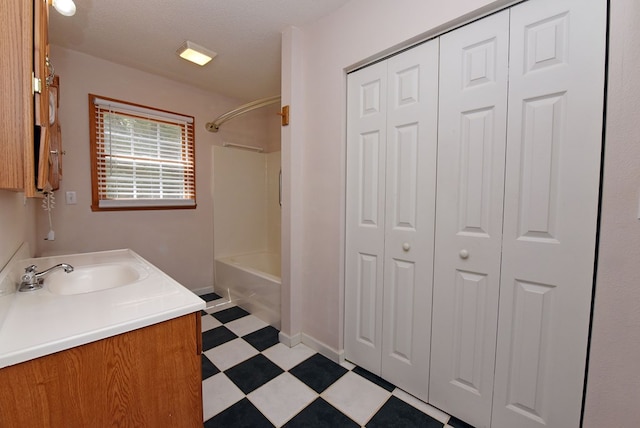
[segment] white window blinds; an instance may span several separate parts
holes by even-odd
[[[89,101],[93,111],[92,136],[94,194],[93,209],[177,208],[195,207],[195,164],[194,141],[194,118],[118,101],[91,96]]]

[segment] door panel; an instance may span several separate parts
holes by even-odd
[[[345,263],[345,355],[347,359],[376,374],[380,374],[381,366],[382,318],[385,216],[386,106],[387,88],[386,63],[380,63],[348,75],[347,174],[346,236]]]
[[[388,327],[391,332],[390,336],[391,343],[385,344],[384,349],[388,351],[390,356],[401,361],[410,364],[413,357],[413,349],[412,336],[414,328],[413,317],[413,311],[407,311],[406,308],[412,308],[416,292],[416,263],[399,260],[392,260],[390,266],[393,270],[391,276],[391,282],[384,290],[389,292],[384,297],[391,302],[391,309],[389,313],[392,314]],[[383,365],[383,375],[388,375],[385,371]]]
[[[557,242],[555,229],[556,225],[558,194],[558,158],[562,135],[563,118],[566,113],[566,92],[558,94],[553,94],[523,101],[523,125],[521,141],[521,162],[519,179],[521,196],[518,206],[518,218],[519,240],[546,240],[552,242]]]
[[[459,219],[458,232],[467,236],[471,236],[488,238],[491,207],[490,199],[491,193],[491,173],[493,134],[493,125],[496,119],[494,115],[494,106],[490,107],[461,113],[461,136],[459,189],[460,193],[458,219]]]
[[[516,427],[526,428],[579,426],[582,401],[593,276],[600,171],[606,15],[606,2],[601,0],[535,0],[511,8],[508,133],[505,181],[505,206],[499,319],[493,413],[493,427]]]
[[[438,157],[432,347],[429,402],[477,427],[490,426],[501,257],[507,98],[508,38],[509,15],[505,11],[456,30],[441,37]]]
[[[378,257],[373,255],[358,253],[358,270],[357,268],[355,283],[357,299],[356,314],[357,318],[356,327],[356,339],[365,346],[372,348],[376,348],[379,341],[377,334],[377,327],[376,316],[378,315],[376,294],[377,292],[377,285]]]
[[[383,317],[382,376],[399,387],[424,400],[428,398],[432,292],[437,130],[438,82],[438,41],[434,40],[407,51],[388,60],[388,79],[386,200],[385,275]]]

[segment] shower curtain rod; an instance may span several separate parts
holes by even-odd
[[[220,126],[225,122],[245,113],[246,113],[255,109],[279,102],[282,96],[278,95],[266,98],[265,98],[250,102],[228,112],[221,115],[211,122],[206,123],[205,127],[210,132],[218,132]]]

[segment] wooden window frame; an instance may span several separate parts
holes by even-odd
[[[193,209],[197,207],[196,201],[195,136],[195,118],[191,116],[98,95],[89,94],[90,146],[92,193],[91,211],[163,210],[176,209]],[[111,103],[116,106],[120,114],[139,119],[146,119],[154,123],[168,123],[182,125],[182,156],[186,171],[184,175],[184,185],[187,190],[183,198],[174,199],[152,198],[133,198],[111,199],[105,197],[106,188],[105,173],[100,168],[104,162],[98,158],[105,157],[100,146],[104,146],[105,137],[99,129],[97,116],[101,107]],[[179,124],[173,120],[185,121]],[[162,118],[167,118],[166,122]]]

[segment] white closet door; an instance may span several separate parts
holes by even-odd
[[[434,234],[438,91],[438,41],[434,40],[388,59],[388,85],[386,175],[386,215],[385,262],[383,306],[383,328],[382,377],[414,395],[426,401],[428,397],[428,390]]]
[[[382,340],[382,319],[385,217],[385,169],[386,147],[387,63],[382,62],[348,75],[347,138],[347,152],[345,282],[345,357],[356,364],[379,375],[381,370]]]
[[[511,8],[510,77],[503,256],[493,418],[493,426],[499,428],[578,427],[580,419],[592,289],[599,186],[601,147],[606,13],[606,2],[602,0],[536,0]]]
[[[500,275],[506,130],[509,14],[505,11],[463,27],[441,37],[437,204],[431,369],[429,402],[477,427],[490,426]]]

